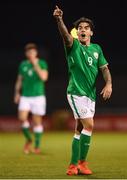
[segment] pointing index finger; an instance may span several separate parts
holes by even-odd
[[[56,4],[56,9],[59,10],[59,8]]]

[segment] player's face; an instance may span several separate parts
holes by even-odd
[[[93,34],[93,32],[92,32],[90,27],[88,23],[86,22],[81,22],[78,27],[77,33],[79,41],[82,43],[86,43],[89,39],[90,41],[90,39]]]
[[[37,58],[38,53],[36,49],[31,49],[26,51],[26,56],[28,59],[29,60]]]

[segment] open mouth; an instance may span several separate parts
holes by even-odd
[[[85,34],[81,34],[82,38],[83,37],[87,36]]]

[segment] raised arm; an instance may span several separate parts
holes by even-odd
[[[53,15],[55,18],[57,22],[58,28],[65,44],[67,47],[71,47],[73,43],[73,38],[69,32],[68,32],[67,28],[64,23],[63,20],[63,11],[60,9],[59,8],[57,5],[54,11]]]
[[[105,87],[102,89],[101,93],[103,96],[104,100],[109,99],[112,93],[112,80],[111,76],[110,71],[107,65],[106,65],[102,67],[101,68],[101,69],[103,76],[104,79],[106,84],[105,83]]]

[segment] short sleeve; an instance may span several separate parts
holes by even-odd
[[[74,38],[73,41],[72,47],[70,48],[68,48],[65,44],[64,46],[66,55],[70,54],[71,52],[76,50],[79,44],[79,41],[78,40]]]
[[[100,46],[98,46],[99,50],[99,54],[98,63],[99,68],[100,68],[105,65],[108,65],[108,63],[104,56],[103,52]]]
[[[46,61],[44,60],[40,60],[40,64],[39,62],[41,69],[48,70],[48,65]]]
[[[18,70],[18,74],[21,75],[23,75],[23,65],[22,62],[19,66]]]

